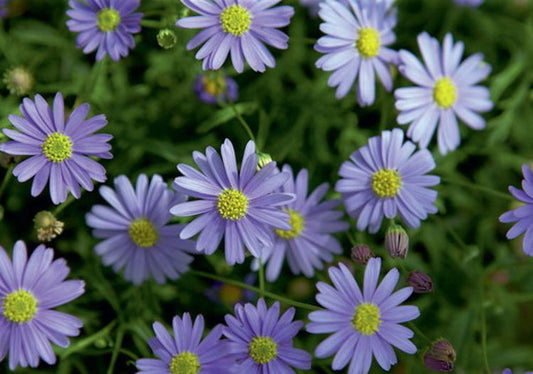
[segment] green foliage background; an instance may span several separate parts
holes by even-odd
[[[514,204],[506,189],[521,182],[520,165],[533,162],[533,89],[533,2],[525,0],[489,0],[479,9],[458,8],[449,0],[398,0],[399,16],[396,47],[417,51],[416,35],[425,30],[441,39],[448,31],[466,44],[466,55],[481,51],[494,69],[488,81],[495,107],[487,116],[487,129],[478,133],[461,126],[462,144],[458,150],[443,157],[430,145],[438,165],[435,173],[442,177],[438,198],[439,214],[428,219],[418,230],[410,230],[411,248],[404,267],[429,272],[435,284],[435,292],[410,299],[423,313],[414,324],[429,338],[447,337],[457,349],[457,372],[472,373],[485,372],[483,346],[485,325],[488,362],[493,373],[510,366],[519,372],[533,368],[533,261],[522,254],[520,240],[510,242],[505,239],[506,227],[498,222],[498,216]],[[67,2],[62,0],[16,0],[12,16],[0,23],[0,70],[21,65],[31,69],[37,83],[33,91],[49,98],[61,90],[69,105],[91,102],[91,115],[106,113],[110,124],[103,131],[114,135],[112,160],[102,162],[108,171],[108,183],[121,173],[135,179],[139,173],[160,174],[170,181],[177,176],[176,163],[191,163],[191,151],[219,145],[228,136],[241,152],[248,138],[230,109],[201,104],[192,92],[192,83],[202,68],[185,46],[194,32],[176,30],[179,42],[172,50],[162,50],[156,43],[157,28],[144,27],[130,56],[116,64],[109,60],[95,65],[94,55],[85,55],[75,47],[75,36],[65,28]],[[334,90],[326,86],[328,75],[313,66],[319,56],[311,45],[319,37],[318,22],[294,1],[283,1],[295,5],[296,13],[289,28],[290,49],[276,52],[277,66],[260,75],[249,71],[235,77],[241,90],[237,106],[257,137],[259,148],[281,163],[289,163],[296,169],[309,168],[313,188],[323,181],[336,182],[339,165],[371,136],[396,126],[393,96],[379,87],[377,102],[368,109],[357,106],[354,91],[343,100],[334,99]],[[133,373],[135,357],[152,357],[145,340],[152,336],[151,325],[154,320],[170,323],[172,316],[188,311],[193,314],[204,313],[211,328],[232,309],[203,297],[213,282],[188,274],[161,287],[150,281],[136,288],[102,265],[92,248],[96,242],[84,221],[84,214],[96,203],[102,202],[97,192],[86,193],[59,214],[66,225],[65,233],[52,243],[57,255],[66,258],[72,270],[71,277],[86,280],[86,294],[62,309],[81,318],[86,326],[68,349],[58,349],[58,366],[16,371],[20,373]],[[37,198],[30,198],[30,184],[11,181],[0,202],[5,212],[0,224],[0,244],[9,251],[16,240],[24,239],[32,250],[37,244],[32,219],[39,210],[54,209],[46,192]],[[266,286],[270,291],[312,304],[315,281],[328,278],[325,270],[310,281],[291,275],[286,267],[280,280]],[[177,0],[143,0],[141,7],[151,25],[172,26],[183,8]],[[230,269],[219,252],[211,257],[197,256],[192,267],[241,281],[249,271],[249,262]],[[420,357],[428,342],[418,334],[413,338],[419,349],[417,356],[399,355],[399,363],[393,370],[397,373],[425,373]],[[383,231],[373,236],[351,230],[357,241],[369,243],[377,254],[384,257],[387,268],[396,265],[384,252]],[[18,112],[19,98],[9,94],[5,87],[1,91],[0,126],[9,126],[6,115]],[[295,344],[312,352],[323,336],[313,336],[302,330]],[[330,360],[314,360],[312,373],[329,373]],[[343,233],[344,254],[336,260],[349,260],[350,242]],[[364,268],[354,264],[356,277],[360,280]],[[396,74],[395,87],[409,84]],[[308,312],[299,308],[297,317],[306,321]],[[6,362],[0,364],[0,372],[8,372]],[[381,372],[375,363],[372,372]]]

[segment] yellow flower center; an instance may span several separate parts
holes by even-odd
[[[107,32],[114,31],[121,21],[120,13],[116,10],[111,8],[105,8],[98,11],[97,16],[97,25],[99,29],[103,32]]]
[[[144,218],[139,218],[131,222],[128,231],[129,235],[133,242],[137,245],[145,248],[154,246],[158,242],[159,234],[155,226],[148,219]]]
[[[441,107],[445,109],[452,107],[455,103],[457,99],[457,90],[455,85],[451,79],[447,77],[445,77],[438,80],[434,87],[433,92],[433,96],[436,103]]]
[[[402,180],[400,175],[397,170],[389,169],[382,169],[374,173],[372,177],[372,190],[378,197],[383,198],[388,197],[392,197],[396,196],[400,189],[402,185]]]
[[[369,27],[365,27],[360,29],[359,28],[358,38],[356,42],[356,47],[359,52],[362,56],[366,58],[370,58],[374,57],[378,55],[381,44],[380,34],[375,28]]]
[[[226,83],[224,77],[220,76],[217,77],[212,79],[212,78],[205,76],[202,78],[202,82],[205,92],[206,92],[211,95],[217,97],[221,95],[225,92],[226,88]]]
[[[232,34],[236,36],[240,36],[247,32],[250,28],[251,22],[252,17],[249,11],[244,7],[240,5],[231,5],[225,9],[220,15],[221,24],[224,32]]]
[[[51,161],[55,163],[60,163],[65,160],[71,158],[72,152],[73,143],[69,136],[58,132],[54,132],[46,137],[42,145],[42,150],[44,155]]]
[[[3,315],[8,321],[16,323],[25,323],[31,321],[36,313],[38,304],[36,298],[29,292],[25,290],[18,290],[7,295],[3,302]]]
[[[254,337],[249,344],[249,355],[256,363],[261,364],[265,364],[277,357],[277,345],[272,338],[268,337]]]
[[[217,204],[217,208],[221,216],[225,219],[234,220],[238,220],[244,217],[246,213],[248,205],[248,200],[241,190],[234,189],[230,188],[222,191],[218,198]]]
[[[200,365],[198,357],[196,354],[186,351],[185,351],[173,357],[169,366],[170,374],[198,374],[200,371]]]
[[[356,307],[354,315],[352,319],[352,325],[357,331],[363,335],[371,335],[377,332],[381,323],[380,316],[381,318],[379,307],[372,303],[361,303]]]
[[[291,230],[287,230],[276,229],[275,231],[277,235],[286,240],[293,239],[299,236],[303,229],[305,224],[305,220],[303,216],[299,213],[293,210],[288,209],[287,212],[289,213],[291,228],[292,226]]]

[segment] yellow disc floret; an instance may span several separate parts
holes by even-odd
[[[445,77],[438,80],[435,85],[433,91],[433,97],[436,103],[442,108],[446,109],[452,107],[455,103],[457,99],[457,90],[455,84],[449,77]]]
[[[242,191],[235,189],[229,188],[222,191],[218,197],[217,208],[222,218],[232,220],[238,220],[242,218],[246,215],[248,204],[248,200]]]
[[[272,338],[268,337],[254,337],[249,344],[249,354],[252,359],[258,364],[265,364],[269,362],[277,357],[277,345]]]
[[[211,77],[205,76],[202,78],[202,82],[205,92],[213,96],[217,97],[223,94],[226,90],[226,82],[224,76]]]
[[[129,235],[133,242],[137,245],[145,248],[154,246],[158,242],[159,238],[159,234],[156,228],[152,222],[145,218],[139,218],[131,222],[128,231]]]
[[[299,236],[304,228],[305,222],[303,215],[293,210],[288,209],[287,211],[289,214],[291,227],[291,230],[286,230],[276,229],[275,231],[277,235],[286,240],[293,239]]]
[[[98,11],[97,16],[97,25],[101,32],[107,32],[114,31],[121,22],[121,18],[120,14],[117,10],[110,8],[105,8]]]
[[[352,324],[353,328],[363,335],[371,335],[377,332],[381,323],[380,316],[381,318],[379,307],[372,303],[361,303],[356,307],[354,315],[352,319]]]
[[[16,323],[25,323],[31,321],[36,313],[38,304],[36,298],[29,292],[22,289],[11,293],[6,296],[3,302],[3,315],[8,321]]]
[[[381,44],[381,41],[379,31],[374,28],[370,27],[364,27],[359,30],[358,37],[356,43],[356,47],[359,52],[363,57],[368,58],[372,58],[378,55]]]
[[[223,31],[232,34],[236,36],[241,36],[248,31],[249,31],[251,23],[252,17],[249,11],[243,6],[234,4],[224,9],[220,15],[220,19]]]
[[[402,180],[400,175],[397,170],[391,169],[381,169],[373,174],[371,183],[373,192],[380,198],[388,198],[393,197],[397,195],[402,185]]]
[[[55,163],[60,163],[65,160],[71,158],[72,152],[73,143],[69,136],[58,132],[54,132],[46,137],[42,145],[42,150],[44,155],[51,161]]]
[[[198,356],[196,354],[186,351],[184,351],[173,357],[169,366],[169,370],[171,374],[198,374],[200,371],[200,364]]]

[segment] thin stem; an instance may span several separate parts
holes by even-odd
[[[502,199],[514,201],[514,198],[510,195],[492,189],[487,187],[478,185],[474,183],[468,181],[464,181],[454,180],[446,178],[441,179],[446,183],[467,187],[473,190],[482,192],[498,197]]]
[[[408,326],[418,335],[428,342],[430,344],[433,342],[412,322],[408,322]]]
[[[222,282],[239,287],[253,291],[259,294],[261,293],[261,290],[258,288],[241,282],[216,275],[200,271],[190,270],[189,273],[196,276],[210,279]],[[321,310],[321,308],[317,306],[305,303],[299,302],[293,300],[273,293],[268,291],[264,291],[265,296],[289,305],[313,311],[316,310]]]
[[[109,374],[113,374],[115,365],[119,352],[121,348],[124,335],[124,331],[122,327],[119,327],[117,334],[115,343],[112,355],[111,360],[107,373]]]
[[[356,245],[356,241],[355,239],[349,230],[347,231],[346,232],[346,233],[350,242],[352,246],[355,246]]]
[[[484,297],[483,286],[480,282],[480,303],[481,325],[481,345],[485,368],[487,374],[491,374],[490,366],[488,361],[487,348],[487,335],[486,322],[485,309],[483,303]]]
[[[0,186],[0,198],[1,198],[11,178],[13,167],[14,166],[12,166],[7,169],[7,170],[1,185]]]
[[[230,106],[234,112],[236,117],[243,128],[251,140],[255,142],[255,137],[250,127],[244,119],[241,114],[237,109],[226,88],[226,95],[225,95],[228,101]]]
[[[463,250],[467,251],[468,249],[467,245],[464,242],[460,237],[444,220],[439,217],[435,215],[434,214],[433,218],[438,221],[439,224],[445,228],[445,229],[452,237]]]
[[[74,196],[70,195],[69,195],[67,199],[53,210],[52,214],[57,217],[63,210],[67,207],[75,200]]]
[[[65,350],[59,354],[62,359],[66,358],[72,354],[82,350],[92,344],[99,339],[108,335],[113,328],[116,324],[116,320],[114,320],[104,328],[94,334],[82,339],[71,345]]]
[[[141,26],[149,28],[160,29],[164,27],[164,25],[159,21],[143,19],[142,21],[141,19]]]
[[[259,279],[260,293],[260,297],[264,297],[265,291],[265,282],[264,269],[264,265],[261,257],[258,258],[259,264]]]

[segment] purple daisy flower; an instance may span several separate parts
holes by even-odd
[[[425,32],[418,36],[418,44],[424,60],[425,66],[410,52],[403,50],[398,53],[401,61],[399,68],[400,73],[419,86],[395,89],[396,107],[400,112],[397,120],[400,125],[411,123],[406,135],[425,149],[428,145],[438,126],[438,145],[441,155],[456,149],[460,143],[460,137],[457,116],[470,127],[478,131],[485,127],[485,120],[476,112],[485,112],[490,110],[493,105],[490,99],[490,93],[488,88],[476,84],[488,76],[491,70],[490,65],[483,63],[483,54],[475,54],[460,63],[464,47],[462,42],[454,43],[451,34],[446,35],[441,49],[438,41]]]
[[[293,373],[292,368],[307,370],[311,368],[311,355],[305,351],[293,347],[293,339],[304,325],[301,321],[293,321],[295,309],[290,307],[280,318],[280,307],[279,302],[274,303],[269,309],[263,299],[258,299],[257,307],[249,303],[244,305],[238,304],[234,307],[235,316],[229,314],[224,317],[227,325],[223,329],[223,333],[229,341],[233,355],[237,362],[238,366],[235,372],[242,373],[264,374],[271,373]]]
[[[412,287],[406,287],[392,293],[399,279],[399,271],[393,267],[378,286],[381,264],[381,258],[371,258],[366,266],[364,277],[364,285],[362,293],[353,275],[344,264],[330,268],[329,275],[334,287],[322,282],[317,282],[317,287],[320,292],[315,298],[326,310],[310,312],[309,316],[310,322],[307,326],[307,331],[314,334],[335,333],[319,344],[315,351],[315,357],[323,358],[335,355],[332,365],[333,370],[341,370],[351,361],[348,372],[352,374],[369,373],[373,355],[381,367],[388,371],[397,361],[393,346],[409,354],[414,354],[418,348],[408,339],[413,337],[413,331],[399,324],[417,318],[420,314],[417,306],[398,306],[412,294]]]
[[[254,291],[225,283],[216,281],[211,287],[203,293],[211,300],[219,304],[233,306],[240,302],[253,302],[256,298],[256,294]],[[257,274],[252,272],[245,276],[243,280],[245,284],[252,286],[257,282]]]
[[[455,4],[462,6],[474,7],[478,7],[482,4],[484,0],[454,0]]]
[[[316,62],[316,66],[326,71],[334,71],[327,82],[330,87],[337,87],[336,95],[339,99],[346,96],[358,76],[358,81],[356,90],[359,103],[363,106],[371,105],[375,99],[375,75],[376,73],[387,91],[392,90],[392,78],[388,64],[395,63],[397,53],[386,47],[395,41],[395,35],[393,31],[394,23],[389,21],[386,5],[382,2],[366,2],[362,5],[355,0],[349,0],[349,4],[345,5],[335,0],[326,0],[320,4],[319,16],[325,22],[320,25],[320,30],[326,34],[318,40],[314,49],[325,54]]]
[[[8,13],[8,7],[10,0],[0,0],[0,18],[4,18],[7,17]]]
[[[499,218],[500,222],[505,223],[510,223],[515,222],[512,228],[508,231],[506,235],[508,239],[514,239],[525,232],[522,244],[524,253],[529,256],[533,256],[533,171],[526,165],[522,165],[522,171],[524,178],[522,181],[522,190],[509,185],[509,191],[519,202],[525,204],[517,208],[502,214]]]
[[[232,78],[221,75],[209,75],[199,74],[194,83],[194,90],[198,98],[206,104],[217,104],[219,100],[226,101],[228,96],[231,101],[236,101],[238,97],[238,85]]]
[[[23,116],[12,115],[8,117],[12,125],[21,132],[3,128],[3,133],[13,140],[0,145],[0,151],[13,155],[28,155],[32,157],[15,166],[13,173],[21,183],[34,177],[31,190],[31,196],[37,196],[42,192],[48,181],[50,182],[50,194],[53,204],[59,204],[66,200],[68,191],[76,198],[81,197],[80,186],[89,191],[93,191],[93,184],[91,179],[103,183],[106,179],[106,170],[97,162],[89,157],[97,157],[107,159],[113,158],[110,152],[111,147],[107,142],[111,140],[113,136],[106,134],[92,134],[108,124],[104,115],[99,115],[85,120],[90,108],[89,104],[82,104],[74,109],[66,121],[63,97],[61,93],[57,93],[51,108],[41,95],[36,95],[34,101],[25,98],[19,108]]]
[[[276,29],[288,26],[295,10],[290,6],[282,6],[270,8],[282,0],[181,0],[184,5],[200,15],[177,20],[176,25],[183,28],[202,29],[186,46],[189,51],[203,45],[197,53],[196,58],[203,61],[203,70],[215,70],[221,68],[230,53],[233,66],[238,73],[244,71],[244,59],[254,71],[264,72],[267,66],[272,68],[276,65],[274,57],[264,45],[266,44],[278,49],[288,49],[288,35]]]
[[[140,0],[87,0],[84,3],[79,0],[69,0],[70,9],[66,13],[71,18],[67,21],[67,25],[70,31],[80,33],[77,37],[77,44],[78,48],[83,48],[83,53],[88,54],[97,49],[96,60],[101,60],[108,54],[115,62],[128,55],[130,49],[134,49],[135,43],[132,34],[140,32],[142,13],[134,13],[140,4]]]
[[[296,199],[291,203],[286,205],[282,208],[289,213],[290,218],[291,230],[276,230],[274,245],[263,249],[262,259],[266,266],[266,279],[274,282],[279,276],[285,256],[291,270],[295,274],[302,273],[308,277],[313,277],[315,268],[322,269],[324,262],[331,262],[334,254],[339,254],[343,251],[340,242],[331,234],[347,230],[350,226],[341,219],[343,215],[342,211],[336,210],[341,201],[337,199],[321,202],[329,188],[328,184],[324,183],[318,187],[308,196],[308,173],[306,169],[302,169],[294,179],[292,168],[286,164],[282,170],[291,176],[281,188],[281,192],[296,194]],[[255,265],[257,269],[257,260]]]
[[[350,216],[358,219],[357,228],[362,231],[369,227],[369,232],[374,233],[378,231],[384,217],[392,219],[399,215],[409,227],[414,228],[420,226],[420,220],[426,219],[428,213],[437,213],[435,202],[438,193],[428,187],[437,185],[440,181],[439,177],[425,174],[435,168],[435,162],[429,150],[420,150],[415,152],[416,146],[410,141],[404,142],[403,130],[395,129],[391,131],[383,131],[381,135],[369,139],[368,144],[352,154],[349,160],[343,163],[338,174],[342,177],[337,183],[335,189],[343,195],[344,203]]]
[[[64,348],[70,345],[68,337],[78,336],[83,323],[78,318],[52,309],[67,303],[77,298],[84,293],[84,282],[80,280],[65,280],[70,271],[65,260],[61,258],[53,261],[54,250],[41,245],[36,248],[28,259],[26,246],[21,240],[14,244],[12,263],[5,250],[0,246],[0,360],[1,362],[9,351],[9,368],[14,371],[17,366],[26,367],[37,367],[41,358],[48,364],[55,364],[56,358],[51,343]]]
[[[218,325],[202,340],[204,328],[204,319],[202,315],[197,316],[193,324],[189,313],[184,313],[183,318],[175,316],[173,320],[173,329],[174,337],[172,337],[161,323],[155,322],[153,326],[156,337],[149,340],[148,344],[158,359],[137,359],[136,366],[140,370],[137,374],[228,374],[234,373],[233,368],[234,364],[229,354],[229,345],[226,340],[221,340],[222,326]]]
[[[245,246],[255,258],[260,256],[263,247],[273,245],[273,229],[291,230],[288,213],[282,211],[280,207],[294,200],[294,195],[289,193],[276,192],[290,176],[286,173],[275,173],[276,163],[270,162],[257,172],[258,158],[254,143],[250,140],[245,149],[240,171],[237,167],[235,152],[232,144],[227,138],[221,148],[222,159],[213,147],[207,147],[205,155],[194,151],[193,158],[200,170],[199,171],[185,164],[178,164],[178,170],[184,175],[175,179],[175,185],[178,190],[199,200],[180,203],[171,208],[171,214],[181,217],[200,215],[183,229],[180,235],[181,239],[188,239],[199,233],[196,247],[199,252],[211,254],[216,250],[223,237],[225,237],[225,253],[228,264],[243,263],[245,256]]]
[[[94,247],[96,253],[101,256],[105,265],[112,265],[115,273],[124,268],[124,278],[136,284],[140,284],[151,276],[159,283],[165,283],[165,278],[176,279],[189,269],[189,265],[193,259],[187,252],[195,252],[195,246],[193,241],[178,238],[184,225],[168,225],[171,217],[169,210],[172,205],[186,201],[186,197],[182,194],[171,191],[159,175],[153,176],[150,183],[146,175],[142,174],[138,177],[135,190],[127,177],[123,175],[114,179],[115,189],[105,186],[100,187],[100,194],[111,206],[96,205],[86,216],[87,225],[94,229],[93,234],[96,238],[106,239]]]

